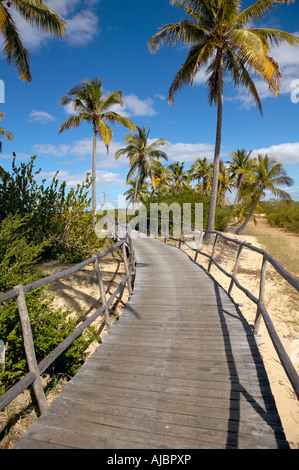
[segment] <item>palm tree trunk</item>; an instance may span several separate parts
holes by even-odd
[[[262,191],[261,191],[255,201],[250,211],[242,225],[236,230],[236,234],[240,234],[243,233],[243,232],[254,212],[258,203],[259,203],[262,193]]]
[[[219,54],[221,54],[220,58],[219,73],[219,86],[218,90],[217,111],[217,120],[216,137],[214,157],[212,186],[210,199],[209,212],[207,227],[207,231],[214,231],[216,208],[218,188],[219,168],[220,153],[222,132],[223,99],[223,59],[222,52],[220,49]],[[206,233],[204,239],[204,241],[211,244],[214,238],[212,234]]]
[[[92,163],[92,201],[93,221],[93,228],[95,228],[96,218],[96,131],[94,131],[93,140],[93,144]]]
[[[139,166],[138,168],[138,172],[136,180],[134,196],[133,205],[133,211],[135,211],[135,209],[137,198],[137,193],[139,181],[140,176],[140,172],[141,170]]]

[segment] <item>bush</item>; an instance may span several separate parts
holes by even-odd
[[[42,248],[41,254],[45,259],[56,258],[69,261],[78,262],[90,256],[94,250],[99,250],[103,245],[103,239],[98,239],[92,228],[92,213],[90,209],[90,198],[88,193],[92,182],[89,175],[83,183],[76,188],[71,188],[67,191],[65,182],[59,183],[56,173],[49,185],[44,179],[40,186],[35,179],[41,169],[35,171],[34,166],[36,156],[33,156],[28,164],[22,163],[20,167],[15,166],[15,155],[12,162],[12,173],[6,172],[1,176],[0,185],[0,221],[11,215],[21,217],[24,231],[28,239]]]
[[[44,248],[43,244],[39,245],[28,241],[24,227],[25,221],[18,215],[10,215],[0,223],[0,293],[6,292],[19,284],[25,285],[42,277],[42,271],[35,266]],[[76,325],[76,318],[70,318],[69,312],[54,308],[53,304],[46,287],[26,295],[26,302],[31,324],[38,363],[74,330]],[[23,343],[22,333],[16,299],[3,303],[0,309],[0,338],[6,345],[5,368],[0,374],[0,395],[28,372]],[[94,328],[90,328],[85,335],[81,335],[53,364],[47,371],[51,376],[61,373],[68,377],[75,374],[85,358],[85,350],[95,338],[99,338]]]
[[[271,200],[263,203],[264,210],[267,216],[267,219],[270,225],[287,229],[299,233],[299,202],[289,201],[281,201]]]
[[[181,207],[181,214],[183,214],[183,204],[187,203],[191,203],[191,225],[195,225],[195,203],[203,203],[203,228],[205,229],[207,225],[209,210],[209,204],[210,198],[200,193],[193,189],[188,189],[170,195],[162,196],[158,196],[154,197],[151,201],[145,204],[149,217],[150,213],[150,203],[159,203],[157,204],[165,203],[170,206],[173,203],[178,203]],[[226,227],[230,220],[231,214],[231,208],[229,207],[223,208],[219,207],[216,209],[215,226],[215,230],[224,231]],[[170,220],[172,220],[172,215],[170,211]]]

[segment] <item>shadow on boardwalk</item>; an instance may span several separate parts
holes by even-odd
[[[252,330],[233,301],[217,283],[182,251],[153,239],[134,239],[137,260],[134,291],[119,320],[96,351],[54,401],[47,412],[37,419],[15,448],[146,449],[229,449],[288,448],[264,367]]]

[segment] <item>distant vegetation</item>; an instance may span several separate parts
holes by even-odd
[[[281,201],[271,200],[263,203],[263,207],[266,214],[269,224],[276,227],[284,228],[293,232],[299,233],[299,202],[289,201]]]

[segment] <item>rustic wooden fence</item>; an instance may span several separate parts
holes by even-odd
[[[87,328],[104,312],[104,319],[107,330],[109,331],[111,327],[109,309],[114,300],[123,290],[127,284],[129,296],[132,292],[131,276],[135,273],[135,257],[131,238],[128,231],[125,236],[117,241],[112,247],[101,253],[95,254],[90,258],[68,269],[41,279],[32,283],[25,285],[18,285],[11,290],[0,295],[0,305],[9,300],[16,298],[17,302],[22,330],[24,346],[29,372],[5,393],[0,399],[0,412],[13,400],[28,387],[32,385],[41,414],[45,412],[48,407],[41,381],[41,376],[46,370],[83,332]],[[102,306],[98,309],[82,323],[65,339],[37,365],[32,332],[29,317],[26,305],[25,294],[75,273],[91,264],[93,264],[97,277],[101,296]],[[101,271],[99,265],[99,260],[106,257],[120,247],[122,248],[122,254],[126,274],[121,281],[116,289],[111,296],[107,299]],[[130,263],[128,256],[130,256]]]
[[[156,230],[155,236],[159,236],[164,239],[165,244],[169,240],[179,241],[179,249],[185,244],[189,250],[195,251],[194,262],[198,264],[197,259],[198,255],[202,255],[210,259],[207,270],[209,273],[213,264],[224,274],[231,280],[227,292],[230,296],[233,287],[235,286],[241,290],[257,307],[256,315],[253,327],[254,334],[257,335],[261,318],[263,319],[268,332],[281,363],[297,397],[299,400],[299,377],[296,370],[285,349],[276,331],[272,321],[264,303],[267,267],[270,263],[278,273],[294,288],[299,292],[299,280],[286,271],[284,267],[267,252],[248,243],[243,242],[227,236],[220,232],[216,231],[199,230],[194,226],[181,221],[178,222],[160,219],[153,219],[146,217],[147,221],[155,220],[153,225]],[[259,291],[259,297],[254,296],[249,290],[242,286],[237,278],[237,274],[240,263],[241,253],[244,248],[260,254],[262,257]],[[237,255],[232,273],[227,272],[215,259],[216,246],[220,239],[238,246]],[[171,236],[168,229],[165,233],[158,230],[163,225],[156,222],[168,222],[173,227],[175,223],[180,224],[179,238]],[[206,233],[214,234],[214,241],[211,255],[205,252],[200,249]],[[184,227],[189,235],[193,229],[193,234],[197,231],[197,247],[195,248],[185,239],[184,232]],[[147,232],[152,234],[150,228],[150,223],[145,223],[144,217],[140,217],[140,225],[146,228]]]

